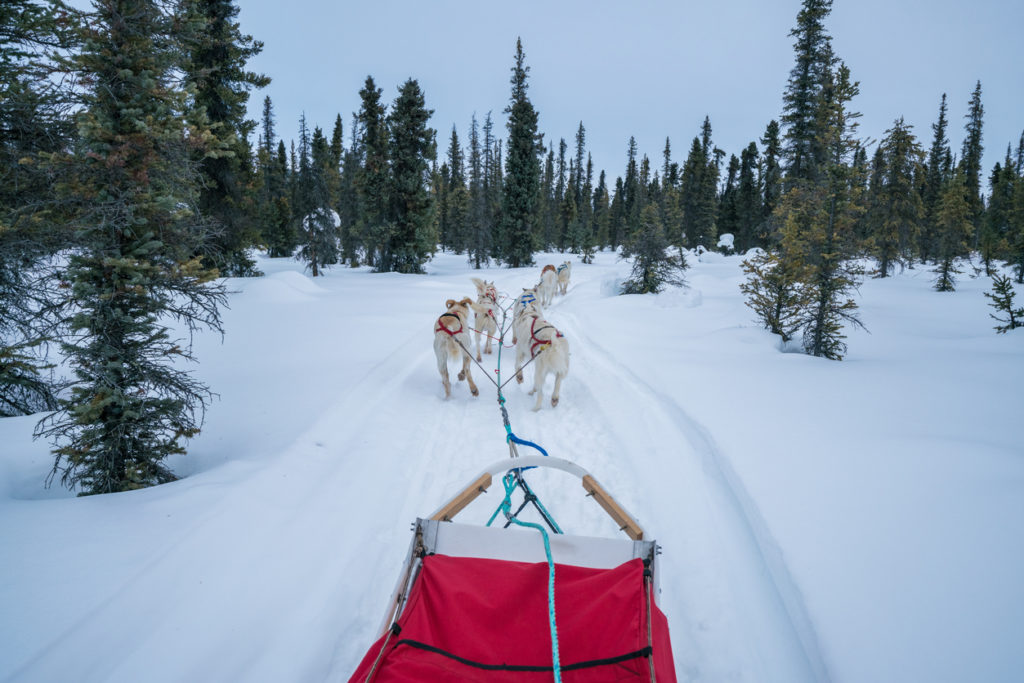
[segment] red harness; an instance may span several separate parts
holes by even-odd
[[[461,318],[457,315],[453,313],[444,313],[439,317],[434,331],[437,332],[442,331],[452,337],[463,332],[463,328]],[[459,322],[459,326],[458,330],[453,331],[444,326],[440,320],[445,317],[455,317]]]
[[[536,332],[546,329],[555,329],[554,327],[548,324],[543,325],[540,329],[535,329],[536,322],[541,318],[534,317],[531,323],[531,328],[530,333],[533,343],[530,348],[531,358],[536,356],[539,351],[537,351],[537,347],[551,344],[553,340],[543,340],[536,337]],[[556,328],[556,338],[564,337]]]

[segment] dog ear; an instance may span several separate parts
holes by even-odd
[[[447,308],[451,308],[456,302],[452,299],[448,299],[445,304],[446,309]]]
[[[461,305],[468,307],[472,300],[468,297],[466,297],[457,303]]]

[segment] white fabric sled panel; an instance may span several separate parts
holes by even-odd
[[[539,531],[532,529],[489,527],[448,522],[420,520],[424,531],[424,541],[427,551],[452,556],[530,562],[545,562],[546,558],[542,536]],[[609,569],[635,558],[650,557],[654,545],[653,541],[633,541],[629,539],[571,536],[548,532],[553,558],[556,563],[594,568]]]

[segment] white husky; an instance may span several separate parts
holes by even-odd
[[[447,311],[436,320],[434,327],[434,340],[433,345],[439,370],[445,390],[445,398],[450,397],[451,387],[447,365],[449,356],[454,359],[461,356],[463,360],[462,369],[458,375],[459,381],[466,380],[474,397],[479,393],[470,372],[471,358],[468,351],[470,340],[466,324],[472,301],[468,297],[458,302],[452,299],[446,300]]]
[[[571,262],[566,261],[556,268],[559,293],[565,295],[569,284],[571,273]]]
[[[558,406],[561,382],[569,372],[569,341],[538,313],[530,312],[519,317],[514,324],[517,337],[516,354],[516,378],[519,383],[523,382],[522,368],[526,359],[530,358],[534,367],[534,386],[529,395],[537,394],[537,400],[533,410],[540,410],[543,400],[543,387],[547,374],[555,374],[555,381],[551,402],[552,407]]]
[[[498,296],[494,283],[485,281],[479,278],[471,278],[477,290],[478,298],[473,308],[475,315],[474,321],[476,357],[477,362],[482,360],[480,344],[482,334],[487,337],[483,352],[491,355],[492,339],[497,339],[498,329],[496,313],[499,309],[497,302]]]
[[[558,287],[558,277],[557,272],[554,266],[549,264],[543,267],[540,281],[537,286],[538,293],[540,294],[541,304],[548,307],[552,302]]]

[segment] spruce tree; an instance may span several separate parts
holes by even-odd
[[[981,102],[981,84],[978,80],[969,102],[969,111],[964,117],[967,121],[965,128],[966,135],[963,144],[960,163],[964,177],[967,203],[969,208],[972,225],[975,229],[975,237],[977,238],[983,211],[983,202],[981,190],[981,163],[983,151],[982,138],[983,119],[984,109]]]
[[[971,221],[971,210],[968,200],[967,183],[962,169],[958,167],[942,189],[935,217],[936,280],[935,285],[936,290],[942,292],[950,292],[955,290],[956,275],[960,273],[956,265],[957,259],[967,255],[974,230]]]
[[[389,207],[388,220],[393,229],[377,269],[382,272],[421,273],[423,265],[433,252],[438,240],[433,228],[434,208],[425,186],[430,161],[436,158],[435,131],[427,125],[433,111],[426,108],[424,95],[416,80],[408,79],[400,88],[389,117],[391,170],[387,192]],[[458,182],[464,191],[463,180],[459,177]]]
[[[469,193],[467,223],[467,251],[470,262],[477,270],[488,263],[491,249],[491,234],[487,218],[487,200],[484,190],[484,162],[477,119],[474,113],[471,122],[469,145],[468,175]]]
[[[993,291],[982,293],[993,301],[989,304],[996,309],[996,314],[989,314],[994,319],[1001,324],[994,327],[997,332],[1001,334],[1013,329],[1024,326],[1024,307],[1014,308],[1015,293],[1011,279],[1007,275],[993,275]],[[1001,317],[997,314],[1002,314],[1006,317]]]
[[[669,242],[664,232],[656,204],[647,204],[642,210],[639,229],[633,236],[623,253],[624,258],[632,257],[634,261],[630,277],[623,283],[622,294],[636,294],[657,293],[667,286],[680,286],[685,284],[684,272],[687,266],[686,262],[681,253],[672,255],[668,253]]]
[[[762,189],[762,219],[758,229],[757,236],[758,244],[763,247],[777,240],[776,230],[774,226],[773,215],[782,192],[781,168],[780,163],[781,148],[779,123],[773,120],[768,123],[764,137],[760,140],[764,148],[764,154],[760,171],[760,185]]]
[[[987,276],[994,276],[994,259],[1010,257],[1011,218],[1013,207],[1014,185],[1020,183],[1009,146],[1003,164],[997,162],[990,176],[990,190],[989,199],[982,218],[978,243],[978,248]]]
[[[307,264],[313,277],[321,276],[325,268],[338,261],[338,247],[337,228],[340,221],[333,209],[329,189],[329,179],[332,157],[328,143],[320,128],[316,126],[308,146],[303,142],[299,147],[303,154],[308,147],[310,159],[300,161],[300,168],[304,170],[303,184],[305,197],[301,219],[301,232],[302,242],[298,257]]]
[[[464,156],[454,123],[447,153],[448,165],[446,206],[444,207],[445,221],[448,232],[447,240],[441,239],[457,253],[461,253],[466,250],[469,239],[467,233],[467,219],[469,208],[469,194],[466,183]]]
[[[949,181],[950,171],[948,160],[950,153],[946,130],[948,125],[947,116],[946,93],[942,94],[938,119],[932,126],[933,138],[927,158],[922,195],[924,223],[919,243],[919,257],[924,263],[932,258],[935,252],[936,239],[935,230],[939,202],[943,187]]]
[[[57,404],[46,358],[51,337],[53,301],[58,297],[56,262],[51,256],[74,245],[74,235],[64,226],[65,212],[53,198],[52,183],[56,170],[50,160],[75,144],[74,124],[67,112],[74,104],[76,95],[65,79],[50,78],[58,68],[57,57],[50,52],[74,49],[78,41],[70,26],[81,19],[75,10],[54,4],[12,0],[0,6],[0,202],[0,417],[54,409]]]
[[[256,124],[246,118],[246,106],[251,88],[264,88],[271,80],[265,76],[245,69],[246,61],[262,52],[262,43],[240,32],[236,18],[239,11],[232,0],[182,0],[187,29],[183,40],[186,56],[184,68],[188,85],[194,93],[193,112],[203,118],[213,138],[213,152],[207,152],[199,160],[204,179],[200,195],[200,209],[204,215],[217,221],[220,227],[214,250],[208,257],[207,264],[218,268],[224,276],[258,276],[254,262],[247,252],[258,241],[258,227],[254,208],[246,193],[247,177],[250,167],[247,138]]]
[[[718,203],[718,218],[717,225],[719,234],[731,234],[735,237],[739,230],[738,201],[738,187],[740,168],[740,161],[735,155],[731,155],[727,168],[726,179]]]
[[[512,268],[533,265],[533,224],[536,218],[540,181],[540,167],[537,155],[541,149],[538,144],[538,115],[527,95],[527,77],[530,68],[526,66],[521,40],[517,38],[515,64],[512,70],[510,103],[505,110],[509,117],[507,125],[509,131],[505,178],[503,183],[501,259]]]
[[[360,138],[358,145],[361,164],[354,180],[357,196],[357,221],[354,231],[356,238],[365,248],[366,260],[369,265],[379,266],[379,261],[391,238],[391,227],[387,222],[390,174],[386,110],[381,101],[382,90],[376,86],[372,77],[368,76],[360,92],[361,106],[358,116]]]
[[[358,238],[359,210],[359,195],[358,184],[361,174],[359,138],[360,132],[357,115],[353,115],[353,121],[350,131],[350,144],[342,153],[342,165],[339,183],[337,211],[339,215],[339,234],[341,245],[341,260],[353,267],[359,267],[358,249],[360,245]]]
[[[746,297],[745,302],[753,311],[764,328],[779,336],[784,344],[791,341],[804,325],[809,304],[808,289],[802,282],[807,279],[803,270],[805,265],[796,259],[783,258],[776,252],[759,251],[741,264],[747,278],[740,286],[740,290]]]
[[[148,0],[115,0],[97,5],[93,17],[81,27],[85,48],[74,60],[79,82],[90,85],[78,120],[81,142],[65,159],[70,178],[58,189],[70,207],[81,246],[69,256],[66,270],[68,325],[74,342],[61,345],[76,381],[61,401],[60,410],[42,423],[36,432],[54,439],[56,458],[50,477],[84,494],[125,491],[171,481],[176,478],[164,462],[168,455],[184,453],[182,441],[197,435],[211,391],[179,365],[192,359],[189,342],[175,339],[168,323],[173,319],[191,331],[206,326],[220,331],[219,307],[224,301],[224,287],[213,282],[216,272],[204,268],[194,254],[201,253],[205,225],[196,213],[198,177],[188,149],[207,137],[202,129],[187,129],[181,115],[187,101],[177,78],[177,53],[173,35],[178,18],[165,13],[163,4]]]
[[[601,249],[608,245],[610,241],[609,233],[611,216],[609,195],[606,182],[606,174],[603,169],[599,175],[598,186],[594,189],[593,202],[592,230],[596,249]]]
[[[828,73],[832,68],[831,38],[825,30],[824,21],[831,11],[832,0],[804,0],[797,16],[797,24],[789,35],[797,40],[794,44],[796,57],[783,98],[783,112],[782,122],[785,129],[785,145],[784,150],[787,187],[798,181],[817,181],[821,179],[827,155],[824,145],[825,134],[820,128],[824,120],[821,112],[823,90]]]
[[[764,247],[765,243],[758,237],[758,229],[762,220],[762,196],[757,177],[758,152],[756,143],[752,142],[741,153],[738,183],[736,193],[736,208],[735,247],[738,252],[742,253],[753,247]]]
[[[916,187],[916,180],[920,175],[923,154],[910,128],[900,116],[886,133],[880,145],[882,178],[880,187],[872,188],[876,201],[869,242],[871,250],[879,262],[877,277],[887,277],[896,264],[904,264],[913,257],[913,251],[919,240],[920,227],[923,219],[923,203]]]

